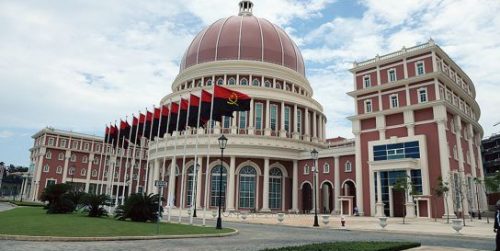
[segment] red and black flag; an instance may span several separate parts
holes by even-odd
[[[191,127],[197,127],[198,125],[198,115],[200,98],[192,94],[190,95],[189,108],[189,112],[188,125]]]
[[[213,119],[217,118],[217,116],[223,116],[232,117],[233,111],[250,111],[250,102],[251,98],[247,95],[240,92],[229,89],[221,86],[215,85],[214,90]]]
[[[179,113],[179,104],[173,102],[171,103],[170,112],[170,117],[168,127],[168,133],[171,134],[176,130],[177,125],[177,121]]]
[[[105,143],[108,143],[110,136],[110,127],[108,126],[106,126],[105,131],[105,135],[104,140],[105,138]]]
[[[152,132],[152,139],[154,139],[157,135],[158,137],[158,129],[160,121],[161,115],[161,109],[159,108],[155,108],[154,111],[153,119]]]
[[[147,111],[145,121],[145,126],[144,124],[145,130],[145,132],[143,136],[150,140],[151,136],[153,120],[153,113]]]
[[[130,126],[128,122],[129,121],[122,121],[121,119],[120,126],[120,132],[119,141],[124,143],[120,146],[123,148],[128,148],[128,139],[126,139],[129,135],[131,127]]]
[[[166,133],[167,129],[168,122],[169,110],[168,105],[163,105],[161,109],[161,116],[160,133],[160,137],[161,137]]]
[[[145,115],[141,113],[139,116],[138,126],[138,130],[137,141],[140,142],[141,142],[141,138],[145,133],[145,127],[146,117]]]
[[[185,130],[186,126],[186,122],[188,113],[189,105],[189,101],[181,98],[180,105],[179,122],[178,131],[180,131]]]
[[[204,90],[202,90],[201,95],[201,105],[199,109],[200,109],[200,124],[203,125],[210,119],[211,108],[212,98],[212,94]],[[220,117],[219,120],[220,122]]]
[[[116,124],[111,126],[110,125],[109,134],[108,141],[109,143],[113,143],[113,146],[115,146],[116,141],[117,143],[118,130],[116,126]]]
[[[132,123],[131,132],[130,142],[136,144],[136,137],[140,134],[139,127],[139,119],[134,116],[133,119]]]

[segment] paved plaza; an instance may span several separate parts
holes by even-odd
[[[0,241],[0,250],[71,250],[75,251],[82,250],[259,250],[265,248],[305,244],[309,243],[335,241],[414,241],[421,242],[424,247],[417,250],[450,250],[453,246],[454,250],[492,250],[494,246],[494,239],[490,238],[491,234],[482,238],[465,235],[439,235],[432,232],[433,227],[429,227],[427,232],[423,231],[419,234],[399,233],[393,232],[390,227],[388,231],[362,231],[356,229],[354,217],[348,218],[348,230],[321,227],[319,228],[290,226],[282,224],[257,224],[243,223],[234,216],[224,217],[223,226],[236,228],[241,232],[235,236],[217,238],[181,239],[134,241],[73,242],[39,242],[17,241]],[[287,216],[288,222],[300,221],[312,223],[312,217],[296,216]],[[271,215],[265,216],[255,216],[255,223],[258,219],[263,222],[273,220]],[[434,226],[428,222],[422,225],[416,222],[411,222],[406,226],[415,226],[416,229],[427,224]],[[360,217],[357,223],[369,225],[368,217]],[[209,218],[206,222],[207,227],[214,227],[215,221]],[[196,219],[194,224],[202,224],[201,219]],[[183,217],[182,221],[186,223],[188,217]],[[172,220],[179,221],[176,216]],[[252,221],[251,215],[247,220]],[[389,219],[397,221],[402,219]],[[362,223],[365,218],[366,223]]]

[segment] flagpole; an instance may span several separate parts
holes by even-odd
[[[123,185],[122,196],[121,205],[123,205],[125,200],[125,189],[127,186],[127,177],[128,165],[131,161],[130,156],[130,139],[132,135],[132,129],[129,124],[129,132],[128,139],[127,139],[129,143],[128,142],[126,152],[124,148],[125,160],[125,165],[124,176]],[[128,176],[130,183],[129,190],[130,190],[132,179],[131,175]],[[134,118],[134,114],[132,114],[132,118]],[[131,166],[130,170],[132,171],[133,169]],[[125,122],[128,124],[128,121]],[[133,124],[133,119],[132,122]]]
[[[115,200],[115,205],[119,204],[118,203],[119,191],[120,182],[122,167],[122,163],[125,150],[124,147],[125,135],[123,135],[121,147],[120,154],[120,159],[118,169],[118,175],[117,188]],[[121,126],[123,122],[120,119],[120,131],[122,130]],[[127,121],[128,117],[127,115],[125,121]],[[119,147],[119,143],[117,146]],[[124,178],[125,180],[125,176],[124,174]]]
[[[191,213],[190,223],[192,224],[194,216],[195,217],[197,217],[196,212],[196,200],[195,196],[197,195],[198,179],[197,180],[198,172],[198,135],[199,121],[201,106],[201,94],[199,100],[198,104],[197,123],[196,128],[196,132],[195,149],[194,162],[193,181],[191,201],[191,209],[192,215]],[[190,102],[191,100],[191,94],[190,96]],[[189,117],[188,115],[188,119],[189,121]]]
[[[142,133],[140,139],[139,138],[140,143],[139,152],[140,150],[139,159],[139,163],[138,180],[136,186],[136,193],[140,192],[139,191],[139,187],[141,180],[142,159],[143,157],[144,152],[144,148],[142,144],[142,139],[145,133],[145,128],[147,115],[148,111],[146,106],[146,112],[144,116],[144,120],[143,124]],[[144,183],[144,185],[142,193],[144,193],[146,185],[147,179],[146,179]],[[140,114],[139,116],[139,124],[140,122]],[[147,174],[147,168],[145,174],[146,176]]]
[[[106,128],[109,128],[108,130],[108,134],[105,133],[105,138],[104,136],[103,142],[101,146],[101,151],[99,159],[98,175],[97,179],[98,181],[101,180],[101,174],[102,160],[104,149],[109,137],[110,131],[110,127],[108,127],[106,124]],[[101,181],[100,188],[99,187],[100,193],[98,194],[102,194],[103,186],[103,181]],[[102,176],[103,177],[104,175],[104,171]]]
[[[110,183],[110,194],[112,197],[113,193],[114,183],[114,178],[116,167],[116,159],[118,158],[117,155],[117,148],[119,145],[119,140],[121,132],[121,128],[118,128],[117,143],[116,147],[114,147],[114,155],[112,163],[113,169],[111,175],[111,179],[107,182]],[[117,128],[116,125],[116,119],[115,122],[115,128]],[[116,208],[116,204],[115,202],[115,206]],[[121,122],[121,119],[120,120]]]
[[[187,136],[187,128],[189,124],[189,119],[191,100],[191,91],[189,91],[188,106],[187,112],[185,125],[184,132],[184,137],[183,162],[182,167],[183,165],[183,174],[185,169],[186,156],[187,146],[186,148]],[[181,194],[182,198],[181,201],[184,201],[184,193],[183,195],[184,190],[184,186],[181,186]],[[190,223],[191,225],[192,223],[192,212],[191,210]],[[194,179],[192,182],[194,186]],[[192,209],[192,202],[190,206]],[[194,167],[196,164],[197,163],[194,163]],[[189,173],[186,174],[189,176]],[[182,100],[181,98],[181,102],[182,104]],[[195,171],[193,168],[193,172]],[[186,176],[186,180],[187,182],[187,178]],[[194,172],[193,175],[194,177]],[[187,186],[186,189],[187,191]]]
[[[181,98],[181,102],[180,100],[179,105],[177,113],[176,128],[175,132],[176,132],[174,139],[174,156],[173,160],[175,161],[173,167],[175,169],[177,160],[176,162],[177,140],[179,132],[178,129],[179,123],[180,111],[181,107],[180,107],[182,100],[182,96]],[[179,223],[181,220],[181,211],[182,205],[180,200],[179,209]],[[181,188],[182,186],[182,171],[181,173]],[[182,198],[182,193],[181,196]]]
[[[136,161],[136,154],[137,140],[139,125],[140,113],[141,115],[140,110],[138,114],[136,130],[134,140],[133,142],[134,144],[132,155],[132,162],[129,176],[131,180],[130,183],[128,194],[130,196],[132,192],[133,182],[134,168]],[[136,183],[136,187],[140,181],[139,178]],[[134,119],[132,122],[132,126],[133,128]],[[139,166],[139,174],[140,172],[140,164]]]
[[[160,112],[159,116],[160,116],[158,125],[156,141],[156,147],[155,152],[158,157],[158,148],[160,136],[160,129],[162,117],[163,107],[163,106],[160,102]],[[155,173],[153,175],[153,179],[156,174],[158,174],[158,180],[160,180],[160,174],[159,176],[160,167],[158,167],[158,171],[158,173],[156,169],[153,169]],[[160,189],[163,189],[159,187],[158,186],[157,192],[160,197]],[[153,114],[153,125],[154,123],[154,112]]]
[[[171,219],[171,208],[173,205],[173,196],[174,196],[170,188],[175,186],[175,184],[170,184],[168,184],[167,207],[168,211],[167,220],[169,223]],[[169,101],[169,111],[167,119],[167,125],[166,132],[168,138],[169,133],[169,129],[170,121],[172,110],[172,103],[170,98]],[[172,161],[171,166],[169,177],[173,176],[174,178],[174,183],[175,183],[175,172],[176,166],[174,162],[175,161]],[[164,158],[163,161],[163,166],[167,165],[166,164],[166,158]],[[167,143],[165,143],[165,149],[167,149]],[[163,181],[163,176],[162,179]]]
[[[109,152],[107,151],[108,147],[108,145],[106,145],[106,153],[105,157],[103,174],[102,181],[104,185],[104,181],[106,178],[106,190],[103,192],[107,195],[109,192],[109,184],[110,179],[109,177],[111,174],[110,166],[112,165],[111,160],[112,155],[113,153],[113,149],[112,147],[114,143],[114,139],[111,139],[111,145],[109,145]],[[107,174],[108,175],[104,175],[104,171],[105,173],[107,169]],[[106,160],[108,164],[108,166],[106,169]]]
[[[146,170],[145,174],[147,178],[146,177],[146,182],[145,187],[146,185],[146,191],[148,194],[151,193],[149,187],[151,184],[150,178],[149,175],[150,170],[149,165],[150,158],[149,157],[149,153],[148,155],[146,165]],[[149,141],[152,135],[152,131],[154,120],[154,111],[155,107],[153,104],[153,111],[151,124],[150,128],[149,137],[147,143],[146,143],[148,151],[149,151]],[[145,123],[147,122],[147,116],[148,114],[146,112]]]
[[[213,116],[213,108],[215,92],[215,85],[217,84],[212,81],[212,95],[211,100],[210,117],[208,129],[209,129],[208,133],[207,150],[206,172],[205,183],[205,199],[203,215],[203,225],[205,225],[206,217],[205,219],[207,203],[207,195],[208,179],[209,175],[208,172],[208,168],[210,163],[210,159],[211,135],[212,124]],[[222,168],[218,170],[222,171]],[[218,181],[222,183],[222,180]],[[222,160],[221,163],[222,165]]]

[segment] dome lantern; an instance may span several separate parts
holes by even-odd
[[[252,14],[253,3],[250,1],[240,1],[239,4],[240,9],[239,12],[239,16],[243,16],[243,15],[247,16],[251,16]]]

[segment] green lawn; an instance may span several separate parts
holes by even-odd
[[[0,234],[22,235],[45,236],[84,237],[117,236],[139,236],[156,235],[156,223],[141,223],[126,221],[119,221],[109,217],[97,218],[87,217],[86,215],[78,213],[68,214],[46,214],[42,208],[36,207],[21,207],[7,211],[0,212]],[[201,234],[226,233],[234,231],[231,229],[227,229],[217,230],[213,227],[202,227],[171,223],[160,223],[160,235],[178,235]]]
[[[408,249],[420,246],[420,243],[404,242],[332,242],[330,243],[323,243],[311,244],[300,246],[287,247],[272,249],[266,249],[262,251],[352,251],[395,251]]]

